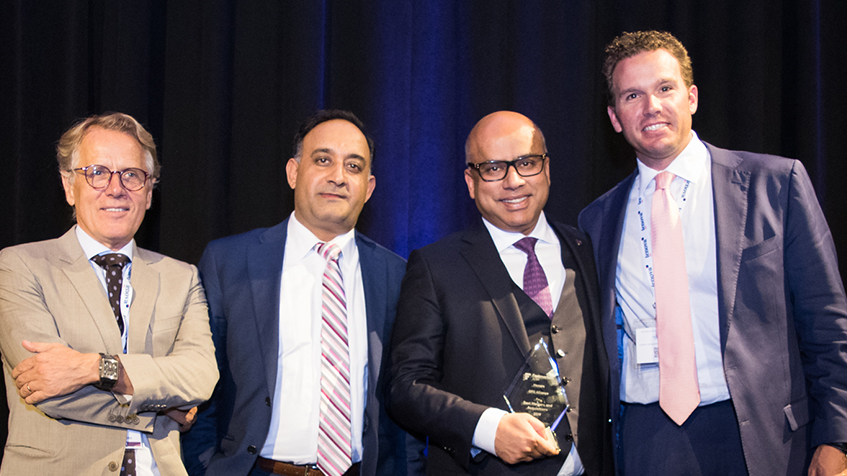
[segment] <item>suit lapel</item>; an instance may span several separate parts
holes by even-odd
[[[499,317],[504,323],[523,354],[527,357],[531,347],[519,306],[513,292],[513,283],[486,228],[480,219],[477,225],[469,229],[464,233],[462,247],[460,253],[474,271],[483,287],[489,295],[491,303]]]
[[[370,389],[376,389],[377,381],[381,371],[383,343],[389,336],[384,336],[382,332],[385,328],[386,290],[387,284],[386,265],[379,258],[375,251],[375,244],[356,232],[355,237],[358,250],[364,290],[367,327],[368,363],[368,384]]]
[[[152,350],[152,355],[165,355],[167,349],[145,349],[145,342],[160,289],[160,280],[159,273],[150,266],[147,257],[134,245],[130,283],[133,289],[133,298],[130,309],[129,328],[127,348],[129,353],[144,353]]]
[[[82,250],[77,239],[74,227],[59,239],[59,248],[58,259],[64,263],[62,270],[73,286],[99,331],[101,338],[105,345],[106,353],[117,354],[123,353],[120,333],[103,287]]]
[[[247,265],[253,304],[253,317],[259,338],[258,345],[265,372],[268,389],[271,395],[275,394],[279,341],[279,304],[282,266],[288,219],[260,234],[258,242],[249,244],[247,250]]]
[[[706,144],[712,159],[712,179],[716,235],[718,291],[721,349],[725,350],[729,325],[731,321],[737,287],[738,275],[742,251],[742,241],[747,214],[750,173],[739,169],[742,159],[728,151]]]
[[[618,257],[621,241],[628,197],[638,173],[637,168],[630,176],[618,185],[615,191],[610,197],[602,213],[602,222],[600,236],[600,242],[593,245],[598,248],[597,259],[598,278],[600,282],[601,294],[600,298],[603,335],[607,354],[610,362],[618,362],[618,349],[616,325],[615,318],[616,286],[615,282]]]
[[[584,254],[585,248],[581,239],[575,237],[564,227],[560,223],[547,220],[556,233],[560,241],[560,247],[568,249],[573,257],[579,275],[583,284],[583,289],[588,290],[589,295],[593,295],[594,286],[587,280],[587,275],[584,270],[591,270],[585,262]],[[598,311],[594,299],[589,299],[590,308],[588,311],[592,316],[596,316]]]

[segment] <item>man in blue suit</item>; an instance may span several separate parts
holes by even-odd
[[[618,472],[628,475],[678,474],[765,475],[831,475],[847,469],[847,304],[831,235],[803,165],[797,160],[721,149],[701,141],[690,127],[699,102],[689,56],[680,42],[669,33],[649,31],[622,34],[607,47],[604,69],[610,96],[608,111],[613,127],[634,147],[639,162],[633,174],[583,210],[578,223],[592,238],[599,275],[604,339],[611,370],[611,395]],[[678,232],[676,260],[666,260],[673,240],[663,230]],[[668,340],[667,328],[687,329]],[[665,278],[668,272],[681,272],[669,285]],[[688,377],[666,384],[684,373]]]
[[[359,215],[374,189],[375,179],[371,172],[373,145],[359,120],[351,112],[326,109],[307,119],[294,137],[294,155],[285,166],[289,184],[295,191],[295,209],[289,218],[276,226],[214,241],[206,249],[199,266],[206,288],[221,380],[207,408],[200,412],[195,428],[183,438],[187,464],[193,474],[224,475],[306,474],[313,475],[405,475],[419,454],[405,451],[416,443],[388,419],[382,406],[386,340],[390,338],[405,260],[353,230]],[[341,249],[337,256],[330,250]]]

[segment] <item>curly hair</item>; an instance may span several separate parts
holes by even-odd
[[[603,66],[603,74],[606,80],[609,105],[614,106],[614,90],[613,75],[616,67],[620,61],[643,52],[648,52],[663,49],[667,51],[677,59],[685,85],[690,88],[693,84],[693,71],[690,58],[687,51],[680,41],[668,32],[651,30],[648,31],[625,32],[611,41],[605,48],[605,58]]]

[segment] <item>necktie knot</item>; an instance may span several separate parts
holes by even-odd
[[[95,263],[108,271],[112,266],[117,266],[121,269],[130,262],[129,258],[125,255],[118,253],[111,253],[103,255],[96,255],[90,259]]]
[[[318,242],[316,250],[318,254],[328,261],[337,261],[341,253],[341,248],[337,244],[321,242]]]
[[[534,248],[537,241],[537,238],[530,237],[526,237],[514,243],[515,247],[520,250],[527,254],[535,254]]]
[[[664,171],[655,176],[656,185],[656,189],[659,190],[669,189],[670,186],[673,180],[676,176],[670,172]]]

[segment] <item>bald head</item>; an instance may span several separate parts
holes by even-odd
[[[478,162],[489,160],[511,160],[511,158],[496,157],[499,146],[506,142],[524,141],[528,140],[533,144],[533,148],[540,147],[542,151],[546,152],[546,143],[542,132],[530,119],[519,113],[511,111],[497,111],[482,118],[474,127],[469,134],[465,146],[466,163]],[[486,153],[490,151],[494,156]]]
[[[543,134],[531,120],[520,114],[509,111],[499,111],[483,117],[471,131],[466,142],[466,162],[471,165],[464,171],[470,197],[474,199],[481,214],[488,222],[505,231],[529,234],[535,227],[548,197],[550,183],[549,166]],[[487,173],[487,179],[483,179],[481,173]]]

